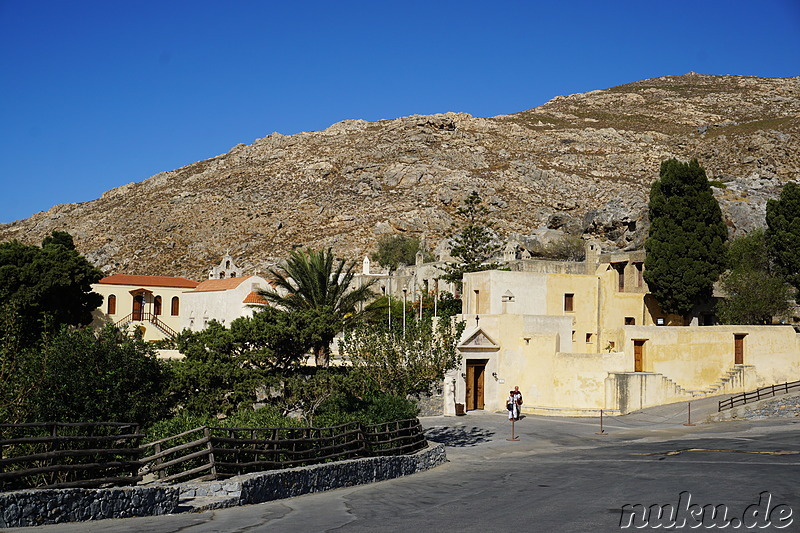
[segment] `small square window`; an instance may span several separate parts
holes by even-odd
[[[633,317],[625,317],[624,321],[625,325],[635,325],[635,318]]]
[[[592,333],[586,333],[585,337],[586,339],[586,343],[590,343],[593,342],[592,336],[593,337]]]

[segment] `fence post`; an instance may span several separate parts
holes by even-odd
[[[371,457],[372,453],[371,446],[367,438],[363,423],[358,422],[357,430],[357,438],[361,441],[363,452],[367,457]]]
[[[237,475],[242,475],[242,470],[240,464],[241,451],[242,447],[238,445],[234,444],[235,454],[235,461],[237,465]],[[229,438],[236,439],[235,433],[232,429],[228,429]]]
[[[210,471],[213,478],[215,481],[217,478],[217,473],[214,456],[213,449],[213,445],[211,440],[210,429],[206,426],[204,429],[204,434],[207,444],[209,463],[211,467]]]
[[[162,472],[159,466],[163,463],[163,458],[160,457],[154,461],[154,464],[152,469],[154,473],[157,480],[162,478]],[[156,456],[161,452],[161,443],[156,443],[154,446],[154,452]]]
[[[50,449],[50,451],[56,451],[60,448],[57,437],[58,437],[58,426],[56,422],[52,423],[51,434],[52,439]],[[50,484],[54,484],[56,477],[59,474],[56,472],[51,472],[49,475],[50,480]],[[54,458],[52,456],[48,462],[48,466],[52,466]]]

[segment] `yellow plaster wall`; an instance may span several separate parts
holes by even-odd
[[[570,353],[558,352],[549,356],[551,372],[546,375],[536,376],[537,385],[544,393],[527,407],[532,410],[538,407],[566,409],[601,409],[605,407],[605,381],[610,371],[620,371],[624,366],[624,354],[616,352],[608,353]]]
[[[92,312],[93,319],[92,327],[100,327],[108,323],[116,323],[132,313],[133,309],[133,296],[130,291],[142,288],[151,290],[152,294],[145,295],[145,311],[149,313],[153,312],[153,298],[160,295],[162,299],[162,309],[158,319],[175,331],[180,332],[180,313],[184,308],[183,294],[188,288],[161,287],[130,285],[94,284],[91,289],[103,297],[103,304]],[[144,340],[148,341],[163,340],[165,336],[156,326],[148,322],[130,322],[129,329],[141,325],[145,330]],[[116,296],[116,313],[108,315],[108,297],[111,293]],[[179,299],[179,315],[171,316],[171,301],[176,295]]]
[[[574,333],[572,337],[572,351],[588,352],[598,352],[598,302],[597,277],[590,275],[547,274],[547,314],[554,316],[564,316],[572,318],[572,329]],[[565,294],[573,294],[573,312],[565,311]],[[591,340],[587,342],[587,334],[591,334]]]
[[[653,320],[644,303],[645,293],[628,291],[620,292],[618,286],[618,279],[617,272],[612,269],[598,272],[600,290],[601,320],[601,329],[613,329],[624,325],[626,316],[634,318],[636,325],[645,325],[654,324]]]
[[[487,314],[531,314],[540,315],[547,314],[546,307],[546,274],[503,271],[493,270],[466,274],[464,278],[462,311],[464,315]],[[513,300],[505,302],[503,297],[508,292],[513,295]]]
[[[744,365],[754,365],[750,386],[759,386],[780,382],[800,379],[800,351],[796,334],[791,326],[652,326],[646,327],[628,326],[623,328],[625,338],[624,350],[627,355],[628,372],[633,370],[633,339],[646,339],[643,357],[643,371],[663,374],[687,390],[705,390],[724,375],[726,371],[734,368],[734,334],[746,334],[744,345]]]
[[[511,315],[500,314],[496,315],[481,315],[478,329],[472,315],[464,315],[467,325],[462,338],[462,343],[471,338],[479,329],[492,339],[504,339],[498,350],[486,345],[459,348],[462,366],[456,374],[455,398],[458,403],[465,403],[466,385],[463,375],[468,360],[487,360],[484,384],[485,411],[505,411],[505,401],[510,390],[519,385],[526,404],[552,396],[552,386],[547,378],[555,370],[553,356],[558,350],[560,339],[568,329],[568,321],[562,317]]]

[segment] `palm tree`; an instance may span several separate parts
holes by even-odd
[[[317,325],[315,339],[312,345],[316,366],[328,366],[330,358],[330,345],[336,334],[353,324],[362,312],[358,306],[374,296],[370,288],[376,279],[358,287],[351,287],[355,274],[354,270],[355,263],[348,263],[343,259],[335,258],[330,248],[320,251],[293,251],[285,266],[269,270],[272,278],[273,289],[257,291],[270,302],[287,311],[305,311],[310,313]]]

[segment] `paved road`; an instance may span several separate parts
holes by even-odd
[[[800,531],[800,455],[785,451],[800,451],[800,419],[724,422],[686,427],[686,404],[659,408],[606,420],[606,436],[596,435],[599,420],[527,416],[514,426],[519,441],[508,441],[512,431],[504,414],[472,412],[463,417],[433,417],[422,419],[431,439],[447,444],[448,463],[433,470],[405,478],[258,505],[194,514],[114,520],[19,529],[14,531],[59,532],[260,532],[432,532],[542,531],[585,532],[618,531],[623,504],[678,504],[680,492],[688,491],[694,504],[726,504],[731,517],[740,516],[749,505],[758,503],[760,492],[769,491],[772,507],[785,503],[792,511],[792,523],[780,531]],[[693,418],[702,421],[717,403],[693,403]]]

